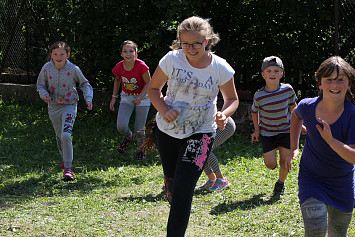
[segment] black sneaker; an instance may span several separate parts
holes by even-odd
[[[138,156],[136,156],[137,160],[142,160],[146,158],[146,155],[142,152],[144,151],[137,151],[136,155]]]
[[[277,181],[275,184],[273,192],[274,197],[275,196],[279,196],[284,194],[284,183],[281,183]]]
[[[127,139],[127,138],[126,136],[118,146],[117,149],[120,153],[124,153],[127,149],[129,144],[131,143],[133,139]]]

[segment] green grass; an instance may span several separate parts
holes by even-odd
[[[135,161],[135,148],[131,145],[126,154],[119,154],[115,148],[119,139],[116,128],[116,114],[108,110],[97,110],[91,113],[79,108],[73,132],[74,158],[73,169],[76,179],[73,183],[61,181],[62,171],[60,167],[61,160],[55,144],[54,131],[48,117],[46,106],[42,104],[27,104],[15,101],[0,101],[0,236],[165,236],[169,207],[162,192],[163,176],[158,153],[153,153],[144,161]],[[294,168],[288,176],[285,193],[279,200],[271,197],[273,187],[278,175],[277,170],[271,171],[264,166],[260,144],[250,144],[250,134],[236,132],[234,136],[214,151],[219,159],[222,171],[232,184],[230,188],[219,192],[195,192],[187,236],[303,236],[303,225],[297,195],[297,184],[298,162],[293,163]],[[353,219],[349,231],[349,236],[355,236],[355,224]],[[202,174],[199,184],[205,181],[206,177]]]

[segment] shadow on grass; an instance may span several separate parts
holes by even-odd
[[[236,209],[243,210],[250,210],[260,206],[271,205],[276,202],[280,199],[280,196],[273,196],[266,200],[265,201],[262,197],[266,194],[257,194],[250,198],[250,199],[233,203],[222,203],[213,208],[210,212],[211,215],[219,215],[227,213],[232,211]]]
[[[22,200],[22,201],[40,197],[65,196],[70,196],[75,192],[80,195],[81,194],[85,194],[90,192],[98,187],[109,187],[114,185],[118,185],[116,181],[107,182],[100,178],[92,176],[79,175],[80,177],[69,182],[62,181],[62,176],[51,173],[53,172],[49,172],[37,177],[31,177],[24,180],[16,181],[8,181],[3,183],[0,187],[0,195],[5,199],[0,199],[0,209],[4,207],[1,204],[6,199],[8,203],[17,203]],[[18,199],[19,196],[22,199]],[[9,205],[5,205],[6,208]]]
[[[149,202],[166,201],[168,204],[167,200],[166,195],[164,191],[163,191],[157,195],[147,194],[149,195],[138,197],[136,196],[122,197],[115,200],[119,203],[122,202],[139,202],[137,203],[145,202]]]

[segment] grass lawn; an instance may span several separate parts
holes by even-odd
[[[56,146],[54,130],[48,117],[46,104],[26,104],[21,102],[0,100],[0,236],[164,236],[169,210],[169,206],[162,191],[163,175],[158,153],[151,153],[146,160],[140,161],[135,160],[135,145],[131,146],[125,154],[121,154],[116,151],[118,140],[118,133],[116,129],[116,113],[106,110],[86,111],[80,107],[73,132],[74,160],[72,165],[76,180],[68,183],[62,181],[61,159]],[[238,131],[224,144],[215,150],[224,174],[232,184],[228,189],[218,192],[195,192],[187,236],[303,236],[303,225],[297,195],[298,160],[294,163],[293,168],[287,179],[285,194],[279,200],[271,197],[274,184],[278,176],[277,170],[270,171],[263,164],[261,145],[250,143],[250,134]],[[349,236],[355,236],[355,218],[353,218],[349,231]],[[198,184],[202,183],[207,179],[203,173]]]

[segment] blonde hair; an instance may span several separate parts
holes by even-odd
[[[205,40],[208,40],[208,45],[207,43],[206,48],[209,52],[210,51],[212,47],[218,43],[220,39],[218,33],[214,32],[212,27],[209,22],[209,19],[204,19],[200,17],[196,16],[193,16],[186,19],[178,25],[177,34],[176,41],[175,39],[170,47],[170,48],[174,50],[181,48],[180,43],[180,39],[181,33],[194,31],[198,31],[199,32],[204,36]]]
[[[341,70],[347,76],[349,80],[350,90],[348,90],[347,95],[346,94],[348,100],[351,101],[354,99],[355,89],[355,69],[347,62],[342,58],[339,56],[333,56],[323,61],[325,62],[322,62],[315,74],[318,84],[318,86],[321,85],[321,81],[322,77],[330,77],[335,71],[337,74],[337,78]]]

